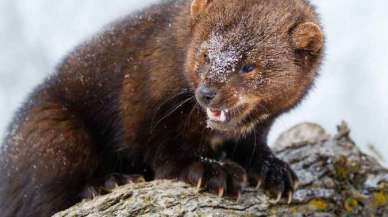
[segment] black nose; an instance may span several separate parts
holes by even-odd
[[[207,87],[205,86],[200,86],[198,90],[198,92],[197,97],[199,101],[205,105],[209,105],[216,96],[217,94],[215,90]]]

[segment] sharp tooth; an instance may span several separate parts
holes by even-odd
[[[211,120],[217,120],[217,116],[216,118],[214,114],[208,107],[207,112],[208,118]]]
[[[207,115],[210,120],[214,119],[213,118],[213,117],[212,113],[210,109],[207,109]]]
[[[222,111],[220,116],[220,120],[221,122],[225,122],[226,120],[226,115],[225,111]]]

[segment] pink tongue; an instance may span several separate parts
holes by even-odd
[[[221,111],[211,111],[213,116],[215,117],[219,117],[221,115]]]

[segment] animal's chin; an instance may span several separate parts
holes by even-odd
[[[244,104],[228,109],[222,109],[206,108],[207,120],[207,126],[213,130],[218,131],[225,134],[230,134],[231,136],[235,136],[246,133],[254,128],[254,123],[245,119],[249,116],[250,109],[248,104]]]

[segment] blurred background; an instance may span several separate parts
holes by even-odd
[[[343,120],[348,122],[352,130],[352,135],[356,142],[368,151],[368,145],[374,145],[381,156],[388,159],[388,21],[387,9],[388,1],[382,0],[372,0],[368,1],[360,0],[312,0],[321,15],[327,38],[327,55],[315,88],[301,106],[278,120],[271,133],[270,139],[271,143],[283,131],[297,123],[306,121],[319,123],[331,133],[335,133],[335,126]],[[31,90],[49,74],[65,54],[109,22],[130,12],[146,6],[159,0],[109,0],[69,0],[63,1],[41,0],[0,0],[0,137],[4,135],[5,129],[14,113]]]

